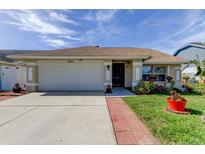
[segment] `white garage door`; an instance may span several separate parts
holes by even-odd
[[[54,61],[46,61],[40,60],[42,61],[38,61],[39,67],[39,90],[42,91],[55,91],[76,90],[103,90],[104,84],[104,66],[103,61],[85,60],[79,61],[81,60],[69,61],[64,60]]]

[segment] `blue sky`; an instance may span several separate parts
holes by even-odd
[[[190,42],[201,41],[205,41],[205,10],[0,10],[0,49],[26,49],[36,50],[53,49],[93,45],[98,45],[104,47],[132,47],[153,48],[170,54],[174,53],[176,49]]]

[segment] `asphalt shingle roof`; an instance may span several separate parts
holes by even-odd
[[[185,60],[181,58],[170,55],[167,54],[156,50],[143,48],[121,48],[107,47],[89,46],[86,46],[82,47],[70,48],[54,50],[46,51],[36,51],[24,52],[12,55],[12,57],[18,57],[23,56],[25,59],[31,57],[35,56],[36,58],[39,56],[48,56],[52,57],[53,56],[57,57],[60,56],[64,56],[68,57],[70,56],[74,57],[81,56],[103,56],[108,57],[112,56],[133,57],[144,57],[142,56],[151,57],[146,60],[147,63],[168,63],[166,62],[173,63],[181,63],[185,62]]]
[[[0,61],[7,62],[12,62],[10,63],[17,61],[15,59],[7,57],[11,55],[16,55],[30,52],[30,50],[0,50]]]
[[[88,46],[83,46],[85,47],[68,48],[64,49],[39,51],[35,50],[31,51],[32,50],[26,51],[17,51],[19,52],[11,51],[6,53],[10,53],[7,55],[12,55],[12,58],[21,57],[22,55],[25,59],[29,59],[34,56],[36,57],[41,56],[47,56],[51,57],[53,56],[57,57],[60,56],[64,56],[68,57],[70,56],[74,57],[81,56],[99,56],[97,57],[103,56],[108,57],[113,56],[130,57],[147,57],[145,61],[145,63],[183,63],[187,61],[184,59],[167,54],[156,50],[143,48],[120,48],[108,47]]]

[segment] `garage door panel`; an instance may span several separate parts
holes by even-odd
[[[52,91],[73,90],[103,90],[104,78],[104,68],[103,61],[82,61],[78,60],[80,61],[74,61],[73,63],[69,63],[66,61],[39,61],[39,90],[46,91]]]

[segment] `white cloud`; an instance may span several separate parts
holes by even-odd
[[[88,30],[85,33],[85,38],[87,38],[87,41],[90,42],[94,42],[100,38],[104,38],[105,40],[105,37],[109,37],[110,38],[114,36],[120,32],[119,28],[114,21],[116,21],[116,15],[119,10],[97,10],[95,14],[96,15],[93,15],[89,13],[86,15],[88,15],[87,18],[96,22],[96,27]]]
[[[199,32],[194,34],[187,37],[185,37],[180,41],[184,43],[197,42],[205,42],[205,31],[201,32]]]
[[[62,39],[50,38],[46,35],[39,35],[38,37],[40,38],[42,42],[44,42],[50,46],[55,47],[60,47],[71,46],[70,42],[67,42]]]
[[[167,33],[165,37],[160,37],[151,43],[147,44],[147,46],[161,50],[167,51],[171,53],[173,53],[179,48],[191,42],[203,41],[204,43],[205,39],[205,24],[204,19],[205,21],[205,16],[202,10],[188,10],[183,14],[179,15],[177,19],[178,20],[177,22],[174,20],[170,18],[170,19],[161,18],[159,19],[163,22],[166,22],[166,20],[169,20],[173,22],[172,27],[176,25],[174,24],[177,23],[177,25],[179,28],[174,27],[174,28],[169,30],[169,32],[166,28],[166,33]],[[176,30],[174,33],[173,30],[176,29]],[[162,29],[163,29],[163,27],[159,27]]]
[[[93,13],[93,11],[89,11],[86,15],[79,19],[81,19],[89,21],[95,21],[95,17]]]
[[[75,41],[83,41],[86,40],[82,38],[72,37],[68,35],[61,35],[58,37],[63,38]]]
[[[93,21],[97,22],[98,26],[100,24],[104,24],[109,22],[113,19],[114,19],[115,16],[118,11],[119,10],[96,10],[96,11],[95,13],[92,9],[91,11],[89,11],[86,15],[81,18],[81,19],[89,21]]]
[[[175,33],[171,35],[169,39],[182,35],[186,35],[189,31],[193,31],[194,28],[198,27],[200,23],[204,21],[205,17],[204,14],[202,17],[201,13],[203,13],[199,10],[193,10],[195,11],[190,11],[186,14],[184,18],[183,23],[184,26],[179,30]]]
[[[73,20],[69,19],[68,17],[63,14],[55,12],[50,12],[49,15],[52,20],[55,20],[60,21],[65,23],[74,24],[76,25],[77,23]]]
[[[46,42],[51,46],[55,47],[59,47],[66,46],[67,45],[65,41],[58,39],[46,39],[45,42]]]
[[[75,22],[66,18],[63,14],[49,11],[45,11],[42,17],[42,13],[41,16],[38,11],[32,10],[3,10],[5,11],[0,11],[0,12],[9,16],[14,20],[12,21],[0,21],[0,22],[17,26],[20,30],[31,32],[34,32],[39,34],[41,40],[50,46],[56,47],[69,46],[70,46],[70,42],[66,42],[62,39],[59,39],[59,36],[64,36],[64,35],[68,38],[72,39],[76,41],[79,39],[71,36],[76,35],[76,32],[68,28],[60,27],[57,22],[60,21],[60,22],[76,24]],[[52,19],[53,20],[57,21],[51,23]]]
[[[9,24],[17,25],[19,29],[26,31],[29,31],[44,34],[67,34],[71,35],[75,33],[75,31],[71,30],[71,29],[59,27],[55,25],[50,23],[47,21],[42,20],[40,16],[38,14],[31,10],[10,10],[12,11],[8,10],[7,11],[3,11],[0,13],[4,13],[8,15],[14,19],[16,21],[12,22],[6,22]]]
[[[98,10],[96,14],[96,19],[97,23],[101,25],[109,22],[114,19],[116,14],[118,10]]]

